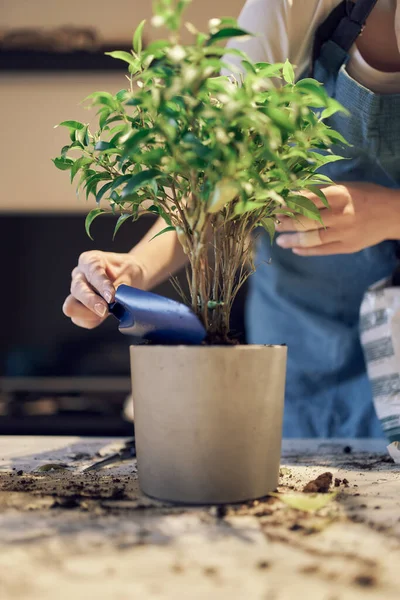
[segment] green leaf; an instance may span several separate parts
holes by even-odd
[[[275,222],[273,218],[266,218],[261,220],[261,224],[262,226],[268,234],[270,238],[271,244],[272,244],[274,239],[275,233]]]
[[[171,47],[171,41],[167,40],[160,39],[150,43],[145,49],[145,54],[148,55],[153,55],[157,57],[170,47]]]
[[[92,192],[95,196],[98,183],[103,180],[108,180],[112,178],[108,172],[102,172],[100,173],[96,172],[87,179],[84,187],[86,188],[86,199],[88,199],[88,197]]]
[[[314,104],[312,105],[318,107],[323,106],[327,106],[328,100],[327,94],[324,89],[320,83],[312,79],[307,78],[297,82],[295,87],[296,89],[306,93],[317,102],[317,105]]]
[[[87,96],[85,100],[91,99],[93,102],[93,104],[98,104],[106,106],[114,110],[118,107],[118,102],[113,95],[108,92],[95,92]]]
[[[266,78],[269,78],[281,76],[284,63],[277,63],[273,64],[267,63],[256,63],[256,67],[259,72],[259,74]]]
[[[89,165],[93,162],[92,158],[86,157],[81,157],[74,162],[74,164],[71,169],[71,183],[73,182],[74,178],[79,170],[84,167]]]
[[[252,33],[239,28],[229,27],[221,29],[216,33],[210,36],[206,44],[208,46],[218,41],[229,38],[233,38],[245,36],[249,36],[254,37]]]
[[[156,148],[147,152],[141,153],[140,158],[142,164],[148,166],[157,166],[160,164],[161,160],[165,155],[165,149],[161,148]]]
[[[75,138],[81,145],[85,147],[89,144],[89,141],[88,126],[85,126],[85,127],[75,131]]]
[[[132,135],[123,145],[124,149],[124,157],[135,152],[138,146],[147,139],[155,134],[157,130],[155,128],[151,129],[142,129]]]
[[[308,154],[311,159],[319,166],[323,166],[330,163],[335,162],[342,160],[345,160],[345,157],[337,155],[329,154],[322,154],[318,152],[310,151]]]
[[[329,208],[329,204],[327,199],[324,193],[321,189],[316,186],[310,186],[309,188],[311,192],[318,196],[318,197],[322,202],[326,208]]]
[[[243,202],[245,201],[240,201],[235,205],[234,212],[235,216],[241,215],[246,213],[249,212],[263,208],[267,205],[263,202],[257,202],[251,201]]]
[[[100,141],[96,143],[94,147],[94,150],[98,151],[102,151],[110,149],[110,148],[115,149],[115,146],[110,143],[112,142]]]
[[[332,98],[328,99],[327,107],[321,114],[321,119],[324,120],[337,113],[340,112],[347,116],[351,116],[348,110],[344,107],[336,100]]]
[[[288,467],[282,466],[279,470],[279,475],[282,476],[288,476],[292,475],[292,471]]]
[[[257,73],[257,70],[253,63],[247,60],[242,60],[241,64],[243,65],[246,71],[250,73],[255,74]]]
[[[133,49],[134,49],[136,53],[140,55],[142,50],[142,35],[144,26],[147,20],[143,20],[139,25],[136,30],[133,37]]]
[[[131,174],[126,174],[128,175],[123,175],[118,177],[113,181],[112,188],[110,188],[114,191],[115,190],[124,183],[125,183],[130,180],[132,176]]]
[[[101,200],[106,193],[108,191],[112,188],[115,182],[114,181],[110,181],[101,187],[99,191],[97,192],[96,197],[96,203],[99,204]]]
[[[175,231],[175,227],[171,226],[168,226],[161,231],[156,234],[156,235],[152,237],[150,241],[154,240],[154,239],[163,234],[170,231]]]
[[[116,157],[122,155],[122,150],[117,148],[116,147],[112,145],[111,147],[102,151],[102,156],[116,155],[114,156]]]
[[[75,161],[73,159],[61,157],[57,157],[59,158],[52,159],[53,162],[56,167],[61,170],[67,170],[71,169]]]
[[[350,145],[348,141],[338,132],[337,131],[332,129],[327,129],[329,130],[325,131],[325,135],[332,141],[340,143],[344,145],[349,146]]]
[[[172,223],[169,215],[164,210],[160,205],[152,205],[146,209],[147,211],[155,214],[163,218],[163,219],[166,223],[168,226],[172,226]]]
[[[99,125],[101,130],[104,128],[107,123],[107,119],[108,119],[111,113],[110,109],[108,107],[104,107],[99,113],[100,117],[99,118]]]
[[[188,133],[183,136],[182,141],[186,147],[190,147],[188,148],[193,151],[198,157],[203,159],[207,159],[210,153],[209,148],[203,144],[201,142],[193,133]]]
[[[95,218],[96,218],[101,214],[108,212],[103,209],[97,208],[90,211],[85,220],[85,228],[86,232],[90,239],[94,240],[93,239],[90,233],[90,228]]]
[[[135,175],[131,176],[130,180],[125,187],[122,192],[121,197],[123,198],[133,193],[145,185],[149,184],[156,178],[162,176],[162,174],[159,170],[155,169],[150,169],[141,172]]]
[[[61,124],[55,126],[56,128],[59,127],[63,126],[69,128],[70,132],[74,132],[77,130],[82,129],[86,126],[82,123],[74,120],[67,120],[69,121],[64,121],[60,123]]]
[[[123,51],[114,51],[110,52],[106,52],[105,54],[113,58],[121,60],[133,66],[133,65],[137,65],[137,59],[131,54],[127,52]]]
[[[266,110],[267,115],[271,118],[271,120],[275,123],[281,128],[285,129],[290,132],[295,131],[295,126],[290,117],[290,112],[286,110],[279,108],[272,107],[268,106]]]
[[[114,240],[117,233],[123,223],[130,218],[132,218],[132,214],[130,213],[126,213],[120,215],[115,226],[113,236],[113,240]]]
[[[315,184],[322,184],[320,183],[327,184],[333,184],[333,182],[331,178],[321,173],[313,173],[311,177],[306,181],[306,185]]]
[[[129,93],[128,90],[125,89],[121,89],[115,96],[115,97],[118,101],[123,102],[127,94]]]
[[[304,196],[298,195],[290,195],[287,199],[286,203],[289,209],[291,209],[304,216],[308,218],[322,222],[319,210],[312,201],[308,198]]]
[[[337,494],[336,492],[328,493],[318,493],[314,494],[294,493],[287,494],[273,493],[273,492],[268,495],[274,496],[292,508],[297,510],[309,512],[315,512],[323,508],[335,498]]]
[[[283,77],[286,82],[293,85],[295,80],[295,75],[293,67],[289,60],[287,59],[284,64],[282,71]]]

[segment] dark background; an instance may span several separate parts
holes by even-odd
[[[111,317],[97,329],[87,330],[76,327],[62,312],[62,305],[69,292],[70,275],[81,252],[92,249],[127,253],[144,234],[154,221],[149,215],[132,224],[124,224],[113,242],[114,217],[103,216],[97,219],[92,226],[93,241],[87,237],[84,227],[84,215],[50,215],[2,214],[0,218],[0,254],[2,258],[2,282],[0,298],[1,329],[0,342],[0,434],[36,434],[129,435],[131,425],[122,418],[122,406],[129,392],[129,338],[119,333],[116,320]],[[236,302],[232,317],[232,327],[244,343],[243,305],[245,294],[245,288]],[[175,299],[180,299],[170,282],[166,282],[153,291]],[[186,283],[184,273],[180,273],[179,279],[184,288]]]

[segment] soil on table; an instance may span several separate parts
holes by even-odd
[[[331,485],[333,480],[333,476],[331,472],[325,472],[317,477],[316,479],[312,480],[305,485],[302,492],[309,493],[329,493]]]

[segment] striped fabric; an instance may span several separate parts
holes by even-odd
[[[375,408],[385,434],[390,442],[400,442],[400,287],[391,287],[391,280],[385,280],[378,283],[367,291],[362,302],[360,313],[360,337],[365,359],[368,374],[371,384]]]

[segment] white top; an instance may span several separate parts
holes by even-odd
[[[239,18],[239,23],[242,28],[256,35],[258,37],[244,39],[236,38],[230,42],[228,46],[234,46],[245,51],[254,62],[283,62],[288,58],[295,67],[295,71],[297,78],[305,71],[310,61],[314,36],[317,28],[342,0],[247,0]],[[354,44],[351,50],[347,70],[350,75],[365,87],[377,93],[400,93],[400,72],[393,73],[381,72],[368,65]],[[229,61],[237,63],[238,59],[229,57]]]

